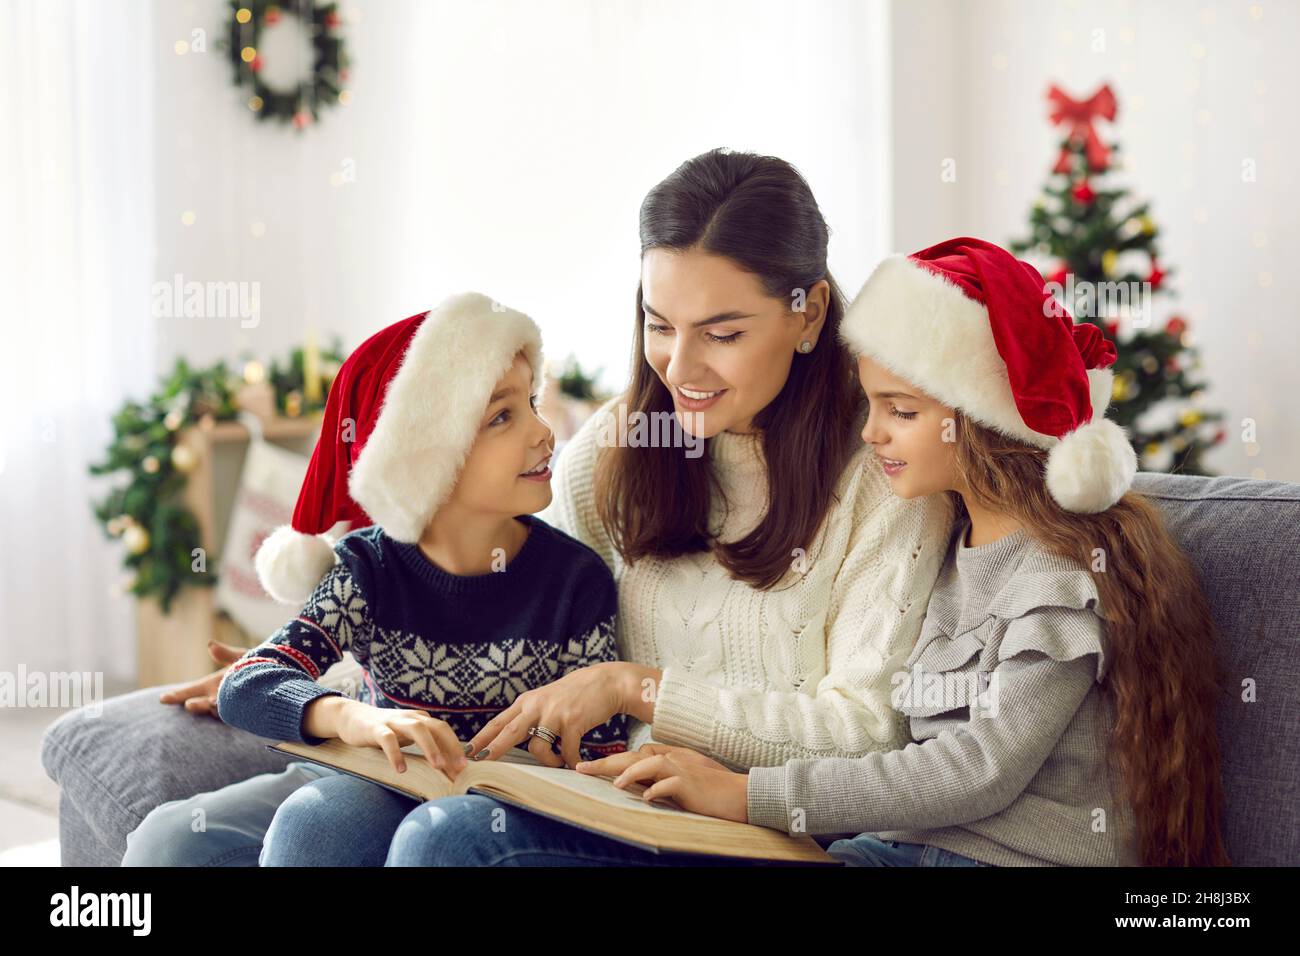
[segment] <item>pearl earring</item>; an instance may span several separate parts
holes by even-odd
[[[813,346],[810,341],[806,340],[800,343],[799,350],[800,352],[806,354],[812,350]]]

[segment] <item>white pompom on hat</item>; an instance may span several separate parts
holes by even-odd
[[[983,240],[960,236],[908,256],[889,256],[874,270],[849,308],[840,327],[840,339],[857,354],[865,354],[969,418],[1027,444],[1049,450],[1045,479],[1049,493],[1064,510],[1079,513],[1098,513],[1114,505],[1130,487],[1137,470],[1136,456],[1123,428],[1104,417],[1112,392],[1114,347],[1092,323],[1075,324],[1032,265]]]
[[[264,540],[254,560],[264,590],[279,602],[302,604],[334,563],[333,542],[322,533],[341,521],[349,521],[352,530],[378,523],[393,540],[415,544],[439,507],[449,498],[478,433],[494,388],[521,351],[534,373],[534,389],[539,395],[544,387],[544,362],[540,331],[532,319],[481,294],[470,291],[449,297],[433,310],[404,319],[371,336],[348,357],[335,378],[328,395],[320,432],[290,525],[281,526]]]

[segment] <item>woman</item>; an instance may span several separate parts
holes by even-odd
[[[851,356],[837,339],[844,301],[826,266],[827,227],[806,184],[795,170],[779,159],[714,150],[684,164],[649,193],[641,209],[642,272],[635,319],[637,358],[630,387],[586,423],[557,461],[555,502],[543,516],[607,557],[618,583],[620,662],[589,667],[521,696],[469,743],[481,760],[505,753],[536,725],[560,735],[565,763],[581,733],[620,712],[633,718],[629,747],[658,744],[688,747],[740,772],[798,757],[845,757],[901,747],[910,738],[890,702],[890,678],[912,651],[950,527],[951,505],[939,498],[908,503],[891,495],[887,479],[857,440],[866,413]],[[474,795],[426,803],[405,817],[389,850],[390,866],[439,862],[439,848],[474,847],[477,857],[455,856],[454,863],[546,862],[656,862],[648,853]],[[704,457],[628,440],[604,447],[620,420],[671,414],[692,438],[708,440]],[[507,827],[484,827],[482,823],[503,810],[511,816]],[[304,799],[302,827],[316,824]],[[286,804],[276,827],[293,819]]]
[[[866,415],[852,360],[835,335],[845,306],[826,264],[828,229],[804,178],[779,158],[715,150],[690,160],[652,190],[641,207],[642,281],[637,295],[635,372],[625,395],[605,406],[571,441],[556,463],[554,503],[538,516],[587,544],[604,557],[618,581],[620,662],[587,668],[519,699],[471,743],[489,759],[506,751],[536,723],[562,738],[555,764],[577,762],[571,748],[583,731],[621,712],[632,717],[631,747],[650,741],[689,746],[736,769],[780,765],[792,757],[843,757],[896,748],[907,741],[905,726],[889,704],[889,677],[912,651],[953,518],[946,502],[897,500],[856,439]],[[707,450],[660,447],[600,446],[621,400],[634,412],[672,414],[694,442],[707,439]],[[188,792],[177,780],[160,799],[173,799],[259,773],[232,760],[218,769],[208,766]],[[395,862],[420,862],[424,819],[417,810],[394,840]],[[114,714],[111,702],[104,714],[138,740],[149,735],[158,713]],[[287,837],[296,826],[311,826],[310,799],[289,800],[275,822]],[[194,723],[173,725],[187,739],[157,745],[195,754],[203,746]],[[522,839],[543,817],[511,810],[510,833]],[[177,693],[200,711],[219,677]],[[102,774],[78,773],[87,789],[114,791]],[[86,750],[86,741],[49,737],[45,748]],[[137,788],[132,809],[149,812]]]

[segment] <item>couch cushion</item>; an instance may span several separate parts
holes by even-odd
[[[1225,832],[1230,856],[1236,865],[1294,865],[1300,861],[1300,668],[1300,485],[1233,477],[1208,478],[1140,472],[1134,487],[1160,505],[1170,530],[1198,568],[1220,634],[1221,651],[1230,689],[1218,716],[1227,806]],[[1249,699],[1247,681],[1253,686],[1254,700]]]

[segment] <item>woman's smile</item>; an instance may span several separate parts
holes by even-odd
[[[702,411],[713,406],[728,390],[722,389],[706,392],[675,387],[674,392],[677,402],[686,409],[692,411]]]

